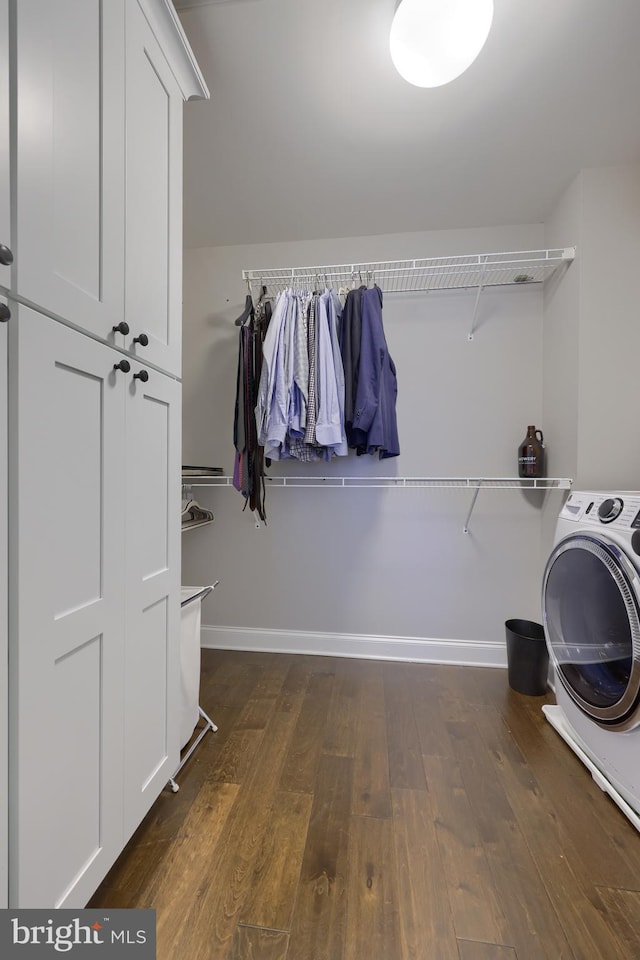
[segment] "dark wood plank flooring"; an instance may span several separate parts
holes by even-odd
[[[162,794],[91,901],[91,906],[157,908],[158,960],[640,960],[640,836],[592,780],[588,772],[542,717],[543,698],[524,697],[509,690],[504,670],[204,650],[201,705],[217,722],[220,732],[208,735],[181,773],[179,794]]]

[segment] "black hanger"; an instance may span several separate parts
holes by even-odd
[[[235,325],[239,326],[243,325],[246,321],[253,313],[253,303],[251,295],[247,294],[245,302],[245,306],[243,312],[235,321]]]

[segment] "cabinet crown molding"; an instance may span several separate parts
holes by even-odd
[[[210,99],[209,90],[171,0],[137,0],[158,42],[165,53],[175,76],[185,101],[196,99]]]

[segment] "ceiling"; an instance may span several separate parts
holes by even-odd
[[[194,247],[543,222],[568,183],[582,168],[640,162],[640,2],[636,0],[496,0],[493,27],[482,53],[467,72],[449,85],[431,90],[415,88],[401,79],[392,66],[387,43],[395,0],[176,0],[180,18],[211,92],[211,101],[191,102],[185,107],[185,246]]]

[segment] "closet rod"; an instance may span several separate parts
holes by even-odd
[[[536,283],[544,282],[561,266],[570,264],[575,257],[575,247],[542,250],[490,253],[448,257],[278,268],[246,269],[241,272],[252,293],[260,291],[252,285],[266,286],[269,293],[273,294],[292,286],[348,286],[375,283],[385,292],[425,292],[440,290]]]

